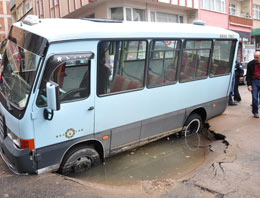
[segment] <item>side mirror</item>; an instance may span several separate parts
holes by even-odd
[[[46,83],[47,101],[47,106],[48,108],[44,110],[44,118],[49,121],[53,119],[54,111],[56,111],[60,110],[59,92],[59,86],[58,84],[51,81]]]
[[[46,85],[47,97],[47,101],[48,109],[51,110],[56,111],[60,110],[59,92],[59,85],[57,83],[53,82],[49,81],[51,82],[47,82]]]

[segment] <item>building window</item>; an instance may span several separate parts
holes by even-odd
[[[150,13],[150,17],[152,22],[170,22],[179,23],[183,23],[183,16],[178,16],[180,15],[166,13],[158,12],[151,11]]]
[[[201,8],[204,9],[212,11],[215,11],[224,13],[225,11],[225,0],[201,0]]]
[[[24,3],[24,12],[25,14],[33,8],[33,5],[32,0],[25,0]]]
[[[117,7],[115,8],[111,8],[111,19],[116,20],[136,21],[146,21],[145,12],[145,10],[141,9],[133,8]]]
[[[54,5],[53,0],[50,0],[50,8],[53,8]]]
[[[23,8],[22,4],[18,6],[17,9],[17,18],[18,20],[22,18],[24,14],[23,12]]]
[[[256,19],[260,20],[260,5],[258,5],[254,4],[253,7],[253,18]]]
[[[40,15],[43,15],[43,2],[44,1],[40,0]]]
[[[123,8],[121,7],[117,7],[119,8],[111,8],[111,19],[116,20],[124,20]]]
[[[236,14],[236,5],[231,3],[229,5],[229,14],[235,16]]]
[[[59,4],[59,0],[55,0],[55,6]]]
[[[39,16],[40,15],[39,12],[39,1],[36,1],[36,15]]]

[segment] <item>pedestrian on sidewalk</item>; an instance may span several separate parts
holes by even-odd
[[[235,78],[234,93],[234,101],[239,102],[241,101],[241,97],[239,91],[239,85],[241,80],[243,79],[244,71],[242,63],[238,61],[236,61],[235,70]]]
[[[247,66],[247,73],[246,77],[248,89],[252,94],[252,109],[253,117],[255,118],[259,118],[258,109],[258,100],[260,92],[260,52],[258,51],[257,50],[254,54],[254,60],[250,61]]]
[[[228,105],[231,106],[237,105],[235,101],[233,99],[234,92],[235,78],[235,74],[233,74],[232,79],[232,81],[230,90],[229,94]]]

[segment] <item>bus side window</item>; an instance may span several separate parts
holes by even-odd
[[[59,96],[60,102],[67,102],[75,100],[83,99],[88,97],[90,93],[90,71],[89,60],[76,60],[78,61],[72,60],[74,61],[68,61],[58,66],[52,73],[50,79],[43,80],[46,81],[46,82],[50,80],[59,84],[59,92],[60,90]],[[40,106],[46,106],[46,91],[44,86],[41,90],[40,88],[39,94],[37,100],[37,105]]]
[[[233,60],[233,56],[235,48],[235,41],[229,40],[217,40],[214,45],[214,49],[212,58],[210,74],[211,77],[221,75],[227,74],[231,72]]]
[[[182,59],[180,77],[180,82],[184,82],[192,80],[206,78],[208,75],[208,71],[209,59],[212,46],[212,41],[210,40],[186,40],[184,44],[184,49]]]
[[[138,89],[144,87],[144,76],[146,56],[146,51],[147,41],[101,41],[98,46],[98,57],[97,80],[97,92],[99,96],[106,95],[106,94],[123,92]]]
[[[179,55],[180,45],[180,41],[176,40],[159,40],[155,41],[152,41],[151,47],[150,49],[149,66],[148,83],[148,87],[152,87],[164,85],[169,84],[176,82],[177,66]]]

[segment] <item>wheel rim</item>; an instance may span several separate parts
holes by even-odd
[[[72,168],[73,172],[76,173],[80,173],[85,171],[91,167],[91,159],[86,156],[84,156],[79,158],[73,163]]]
[[[201,123],[199,119],[195,119],[191,121],[187,126],[185,130],[185,137],[190,135],[193,134],[198,133],[201,125]]]

